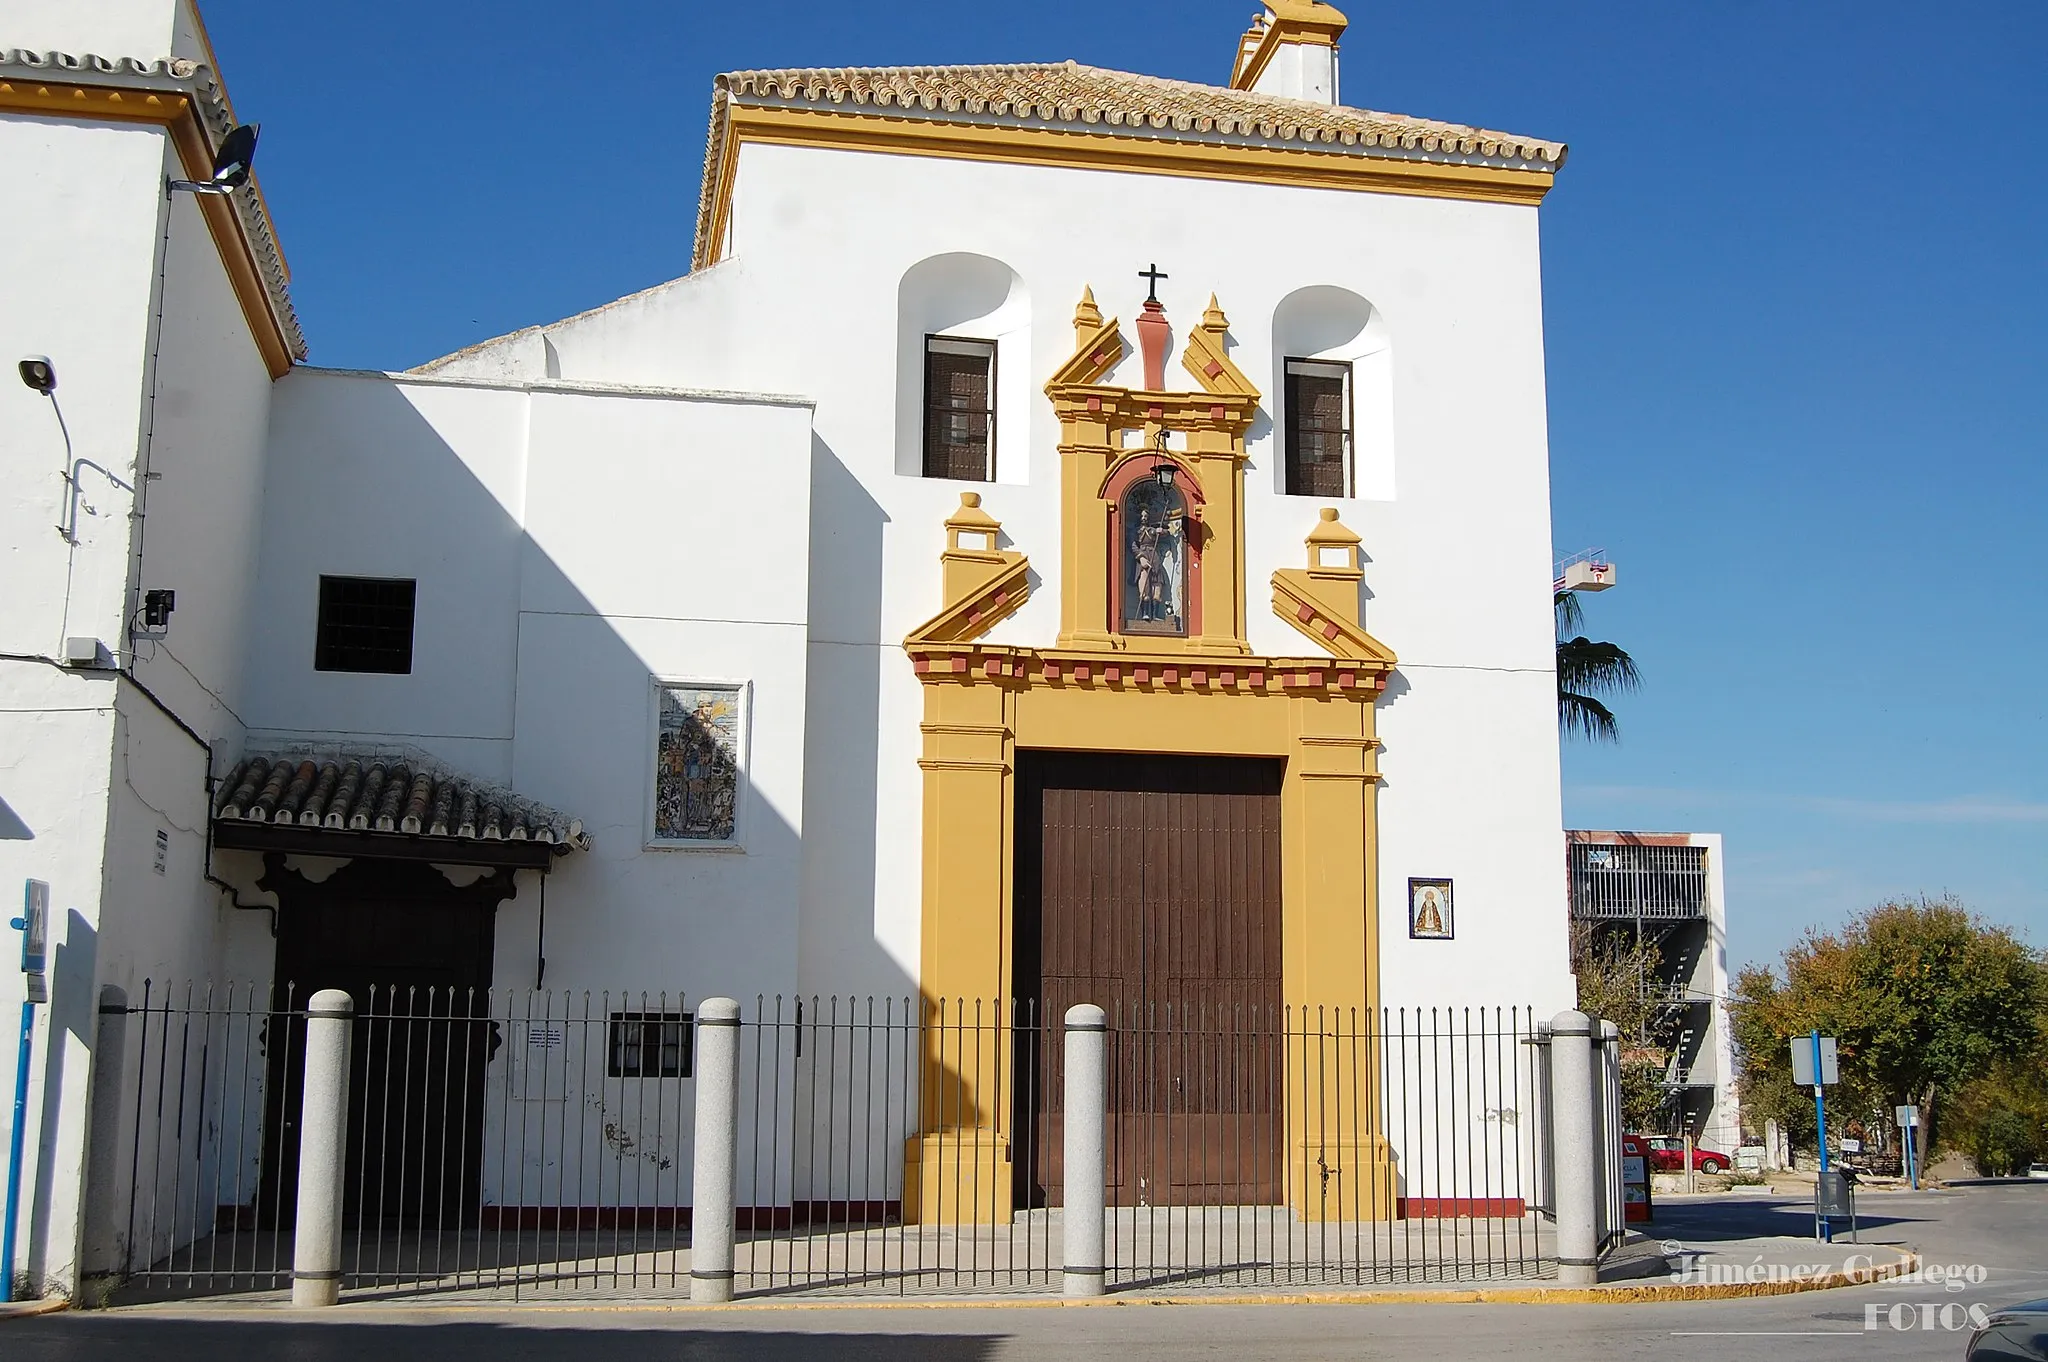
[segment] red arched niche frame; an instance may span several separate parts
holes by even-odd
[[[1110,467],[1097,495],[1108,502],[1108,627],[1112,633],[1133,638],[1158,637],[1183,638],[1201,634],[1203,626],[1202,546],[1207,533],[1202,519],[1206,501],[1192,467],[1174,451],[1149,448],[1128,452]],[[1182,497],[1185,508],[1184,542],[1186,546],[1184,629],[1175,631],[1133,630],[1126,625],[1126,539],[1129,533],[1123,506],[1134,484],[1156,478],[1162,463],[1173,467],[1173,489]]]

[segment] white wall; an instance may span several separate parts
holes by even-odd
[[[0,172],[40,209],[0,221],[0,252],[38,265],[16,273],[0,325],[0,466],[16,494],[0,507],[11,587],[0,607],[0,651],[33,657],[61,657],[67,635],[100,639],[104,665],[130,668],[164,706],[107,670],[87,677],[38,662],[0,661],[0,747],[13,754],[0,793],[0,884],[41,877],[53,887],[53,1005],[42,1014],[32,1109],[43,1138],[26,1171],[25,1265],[37,1285],[69,1290],[80,1236],[77,1208],[97,985],[112,982],[138,994],[143,977],[207,975],[217,965],[221,912],[203,877],[208,743],[230,751],[239,743],[238,690],[269,384],[212,239],[189,199],[165,203],[163,178],[180,168],[161,129],[0,116]],[[77,544],[66,544],[54,527],[66,513],[64,431],[50,402],[13,380],[14,361],[32,353],[52,358],[72,453],[100,466],[81,472]],[[175,588],[179,603],[166,639],[130,646],[128,621],[143,586]],[[19,975],[0,975],[0,1007],[18,997]],[[158,830],[168,835],[164,874],[155,869]]]
[[[793,988],[801,859],[811,441],[809,405],[794,399],[522,386],[300,369],[278,385],[256,602],[266,641],[249,652],[251,746],[315,739],[405,744],[581,819],[594,846],[557,861],[547,886],[547,987],[744,992]],[[737,850],[649,848],[655,678],[745,682],[752,708]],[[318,580],[323,573],[415,578],[419,582],[411,675],[379,676],[313,670]],[[496,984],[521,989],[535,984],[538,887],[523,875],[520,895],[500,908]]]
[[[1365,537],[1368,626],[1403,657],[1383,709],[1382,926],[1389,1003],[1528,1000],[1553,1010],[1568,1004],[1549,584],[1548,484],[1536,212],[1532,208],[749,145],[735,180],[735,257],[703,274],[545,329],[561,374],[609,381],[793,387],[818,397],[811,666],[840,680],[825,700],[846,717],[813,744],[810,765],[838,794],[818,831],[807,924],[841,916],[873,886],[873,921],[831,928],[816,987],[897,987],[916,972],[919,894],[917,685],[899,651],[903,635],[938,606],[936,558],[960,485],[903,475],[901,360],[887,345],[848,343],[863,328],[899,331],[898,291],[923,261],[965,252],[1014,271],[1032,307],[1027,481],[984,487],[985,503],[1041,577],[1031,602],[994,634],[1000,642],[1049,642],[1058,627],[1057,425],[1038,388],[1071,347],[1070,312],[1084,285],[1123,323],[1132,352],[1114,381],[1137,382],[1134,321],[1146,287],[1135,272],[1157,259],[1177,352],[1213,290],[1230,317],[1238,362],[1262,382],[1273,371],[1271,322],[1282,301],[1304,287],[1339,287],[1365,300],[1384,327],[1399,481],[1366,480],[1389,499],[1339,501],[1344,518]],[[1271,569],[1299,564],[1319,502],[1278,493],[1275,393],[1253,431],[1247,480],[1251,642],[1260,651],[1296,655],[1308,646],[1263,604]],[[1408,875],[1452,875],[1458,883],[1459,940],[1408,943],[1402,904]],[[509,362],[488,350],[453,361],[458,370]],[[1246,243],[1306,241],[1316,249],[1257,248]],[[1170,382],[1191,386],[1174,357]]]

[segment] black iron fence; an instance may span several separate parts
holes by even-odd
[[[1541,1277],[1550,1268],[1550,1233],[1541,1214],[1546,1114],[1538,1031],[1527,1008],[1355,1010],[1221,1005],[1110,1005],[1105,1102],[1108,1279],[1113,1289],[1359,1284]],[[361,992],[352,1031],[343,1224],[344,1291],[651,1296],[688,1290],[696,1106],[694,1006],[677,993],[466,992],[382,987]],[[724,1115],[734,1147],[737,1292],[944,1292],[1057,1288],[1061,1271],[1065,1124],[1067,1092],[1062,1020],[1025,1003],[815,997],[753,999],[742,1008],[737,1109]],[[148,985],[128,1008],[108,1072],[117,1100],[95,1100],[94,1193],[106,1212],[87,1226],[87,1267],[119,1281],[126,1297],[286,1288],[290,1284],[306,1007],[294,989]]]

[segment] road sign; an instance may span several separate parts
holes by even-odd
[[[1819,1037],[1820,1074],[1816,1079],[1814,1071],[1814,1040],[1810,1037],[1796,1037],[1790,1043],[1793,1079],[1797,1086],[1835,1085],[1839,1082],[1837,1047],[1835,1037]]]
[[[1895,1108],[1895,1114],[1898,1126],[1902,1129],[1914,1129],[1920,1126],[1920,1117],[1917,1105],[1903,1105]]]
[[[23,915],[10,924],[22,933],[21,969],[24,975],[28,1001],[38,1003],[47,1001],[46,965],[47,924],[49,900],[49,884],[31,878],[25,882],[24,906]]]

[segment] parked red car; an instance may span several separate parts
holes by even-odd
[[[1652,1166],[1658,1172],[1684,1171],[1685,1161],[1683,1136],[1653,1136],[1644,1138],[1649,1147]],[[1716,1174],[1726,1171],[1733,1163],[1727,1154],[1696,1145],[1693,1152],[1693,1168],[1701,1173]]]

